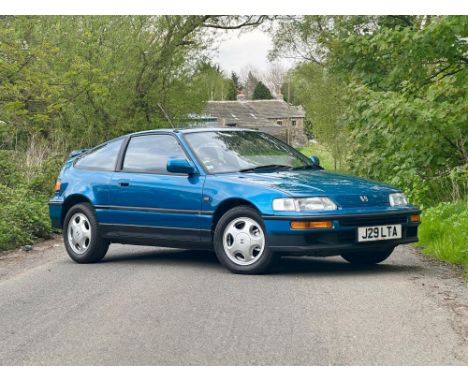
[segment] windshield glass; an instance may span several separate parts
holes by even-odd
[[[282,169],[288,169],[308,167],[313,165],[309,159],[281,141],[269,135],[260,132],[248,131],[219,131],[209,132],[200,132],[188,133],[184,135],[187,142],[207,172],[212,173],[234,172],[245,171],[268,171]]]

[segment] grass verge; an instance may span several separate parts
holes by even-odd
[[[422,248],[424,254],[450,263],[463,265],[465,270],[465,276],[468,280],[468,199],[456,202],[447,202],[441,203],[435,207],[425,209],[422,216],[422,223],[419,230],[419,242],[417,245]]]
[[[333,157],[329,151],[325,147],[318,143],[310,143],[309,145],[298,149],[301,153],[309,157],[313,155],[317,156],[320,160],[321,166],[328,170],[334,170],[334,161]]]

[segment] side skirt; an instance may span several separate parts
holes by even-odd
[[[129,225],[117,224],[99,223],[100,233],[102,237],[109,240],[114,243],[130,244],[137,245],[148,245],[174,248],[193,249],[191,248],[202,249],[212,249],[212,238],[210,230],[205,230],[186,228],[163,227],[142,225]]]

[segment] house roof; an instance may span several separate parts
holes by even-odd
[[[283,126],[279,126],[276,122],[277,119],[296,118],[304,118],[305,114],[303,109],[289,104],[282,100],[256,100],[234,101],[208,101],[206,116],[214,117],[220,120],[224,120],[223,126],[234,126],[240,128],[256,129],[273,135],[283,139],[286,133]]]
[[[253,120],[261,118],[271,119],[298,118],[304,118],[305,114],[301,106],[293,106],[282,100],[274,99],[272,100],[256,100],[234,101],[209,101],[207,107],[207,114],[220,118],[233,119]]]

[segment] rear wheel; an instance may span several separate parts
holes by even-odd
[[[362,265],[373,265],[382,262],[388,258],[393,252],[394,248],[389,249],[369,251],[362,251],[349,253],[341,255],[344,259],[353,264]]]
[[[100,261],[105,255],[109,246],[109,242],[100,237],[98,226],[92,206],[88,203],[80,203],[70,208],[65,217],[63,232],[65,247],[69,256],[76,262],[81,263],[91,263]]]
[[[275,257],[268,247],[267,238],[264,225],[262,219],[255,209],[244,206],[240,206],[227,211],[221,218],[216,226],[214,234],[214,246],[217,257],[222,264],[231,271],[235,273],[254,274],[259,274],[267,272],[274,263]]]

